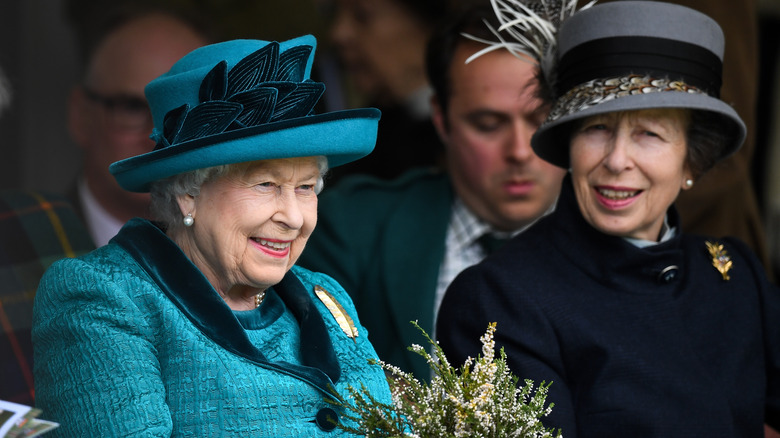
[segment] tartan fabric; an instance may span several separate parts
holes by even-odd
[[[61,258],[81,255],[93,249],[93,244],[88,232],[66,199],[57,195],[18,191],[0,191],[0,399],[32,406],[34,402],[34,391],[32,375],[32,352],[31,333],[33,300],[41,276],[51,263]]]

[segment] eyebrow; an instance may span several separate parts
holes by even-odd
[[[245,178],[250,178],[257,177],[257,175],[266,175],[267,177],[276,178],[281,177],[280,173],[276,171],[275,166],[262,165],[256,167],[253,169],[243,172]],[[312,172],[307,172],[303,171],[297,173],[302,176],[297,180],[316,179],[320,176],[320,172],[318,167],[316,167],[310,171]]]
[[[506,117],[508,116],[507,112],[485,108],[479,108],[468,112],[464,114],[465,117],[471,119],[475,118],[488,117]]]

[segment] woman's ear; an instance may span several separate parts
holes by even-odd
[[[690,171],[690,167],[686,164],[683,173],[683,178],[681,184],[682,190],[687,190],[693,187],[695,181],[693,177],[693,173]]]
[[[189,215],[195,216],[196,210],[196,202],[195,197],[189,194],[185,194],[177,197],[177,203],[179,207],[182,217]]]

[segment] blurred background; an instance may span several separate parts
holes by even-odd
[[[123,1],[65,0],[3,0],[0,4],[0,63],[13,92],[12,104],[0,120],[0,189],[19,188],[62,193],[72,187],[80,166],[80,149],[71,142],[67,129],[66,120],[68,95],[71,87],[81,78],[77,34],[89,35],[90,27],[105,10]],[[318,53],[328,50],[324,47],[324,24],[326,13],[315,5],[315,0],[258,1],[241,0],[165,0],[175,7],[195,8],[206,17],[211,17],[218,39],[247,38],[282,40],[309,33],[319,37]]]
[[[14,92],[12,106],[0,120],[0,189],[17,188],[61,192],[72,186],[78,172],[80,150],[70,140],[66,126],[66,103],[70,87],[80,78],[76,32],[89,32],[90,25],[102,11],[120,1],[70,0],[3,0],[0,4],[0,63]],[[253,1],[249,0],[165,0],[176,7],[195,8],[211,19],[220,39],[240,37],[281,40],[308,33],[314,34],[319,40],[316,64],[329,66],[328,30],[329,14],[324,0]],[[764,180],[769,177],[769,151],[780,146],[773,130],[778,114],[778,58],[780,42],[780,0],[759,0],[759,16],[761,71],[756,149],[753,174],[760,202],[764,205]],[[349,92],[350,88],[334,78],[316,78],[326,82],[329,109],[361,105],[360,97]]]

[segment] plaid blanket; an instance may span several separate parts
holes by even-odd
[[[86,229],[66,199],[57,195],[18,191],[0,191],[0,399],[34,406],[34,392],[32,372],[33,358],[31,335],[33,301],[40,278],[49,265],[60,258],[79,256],[95,248]]]

